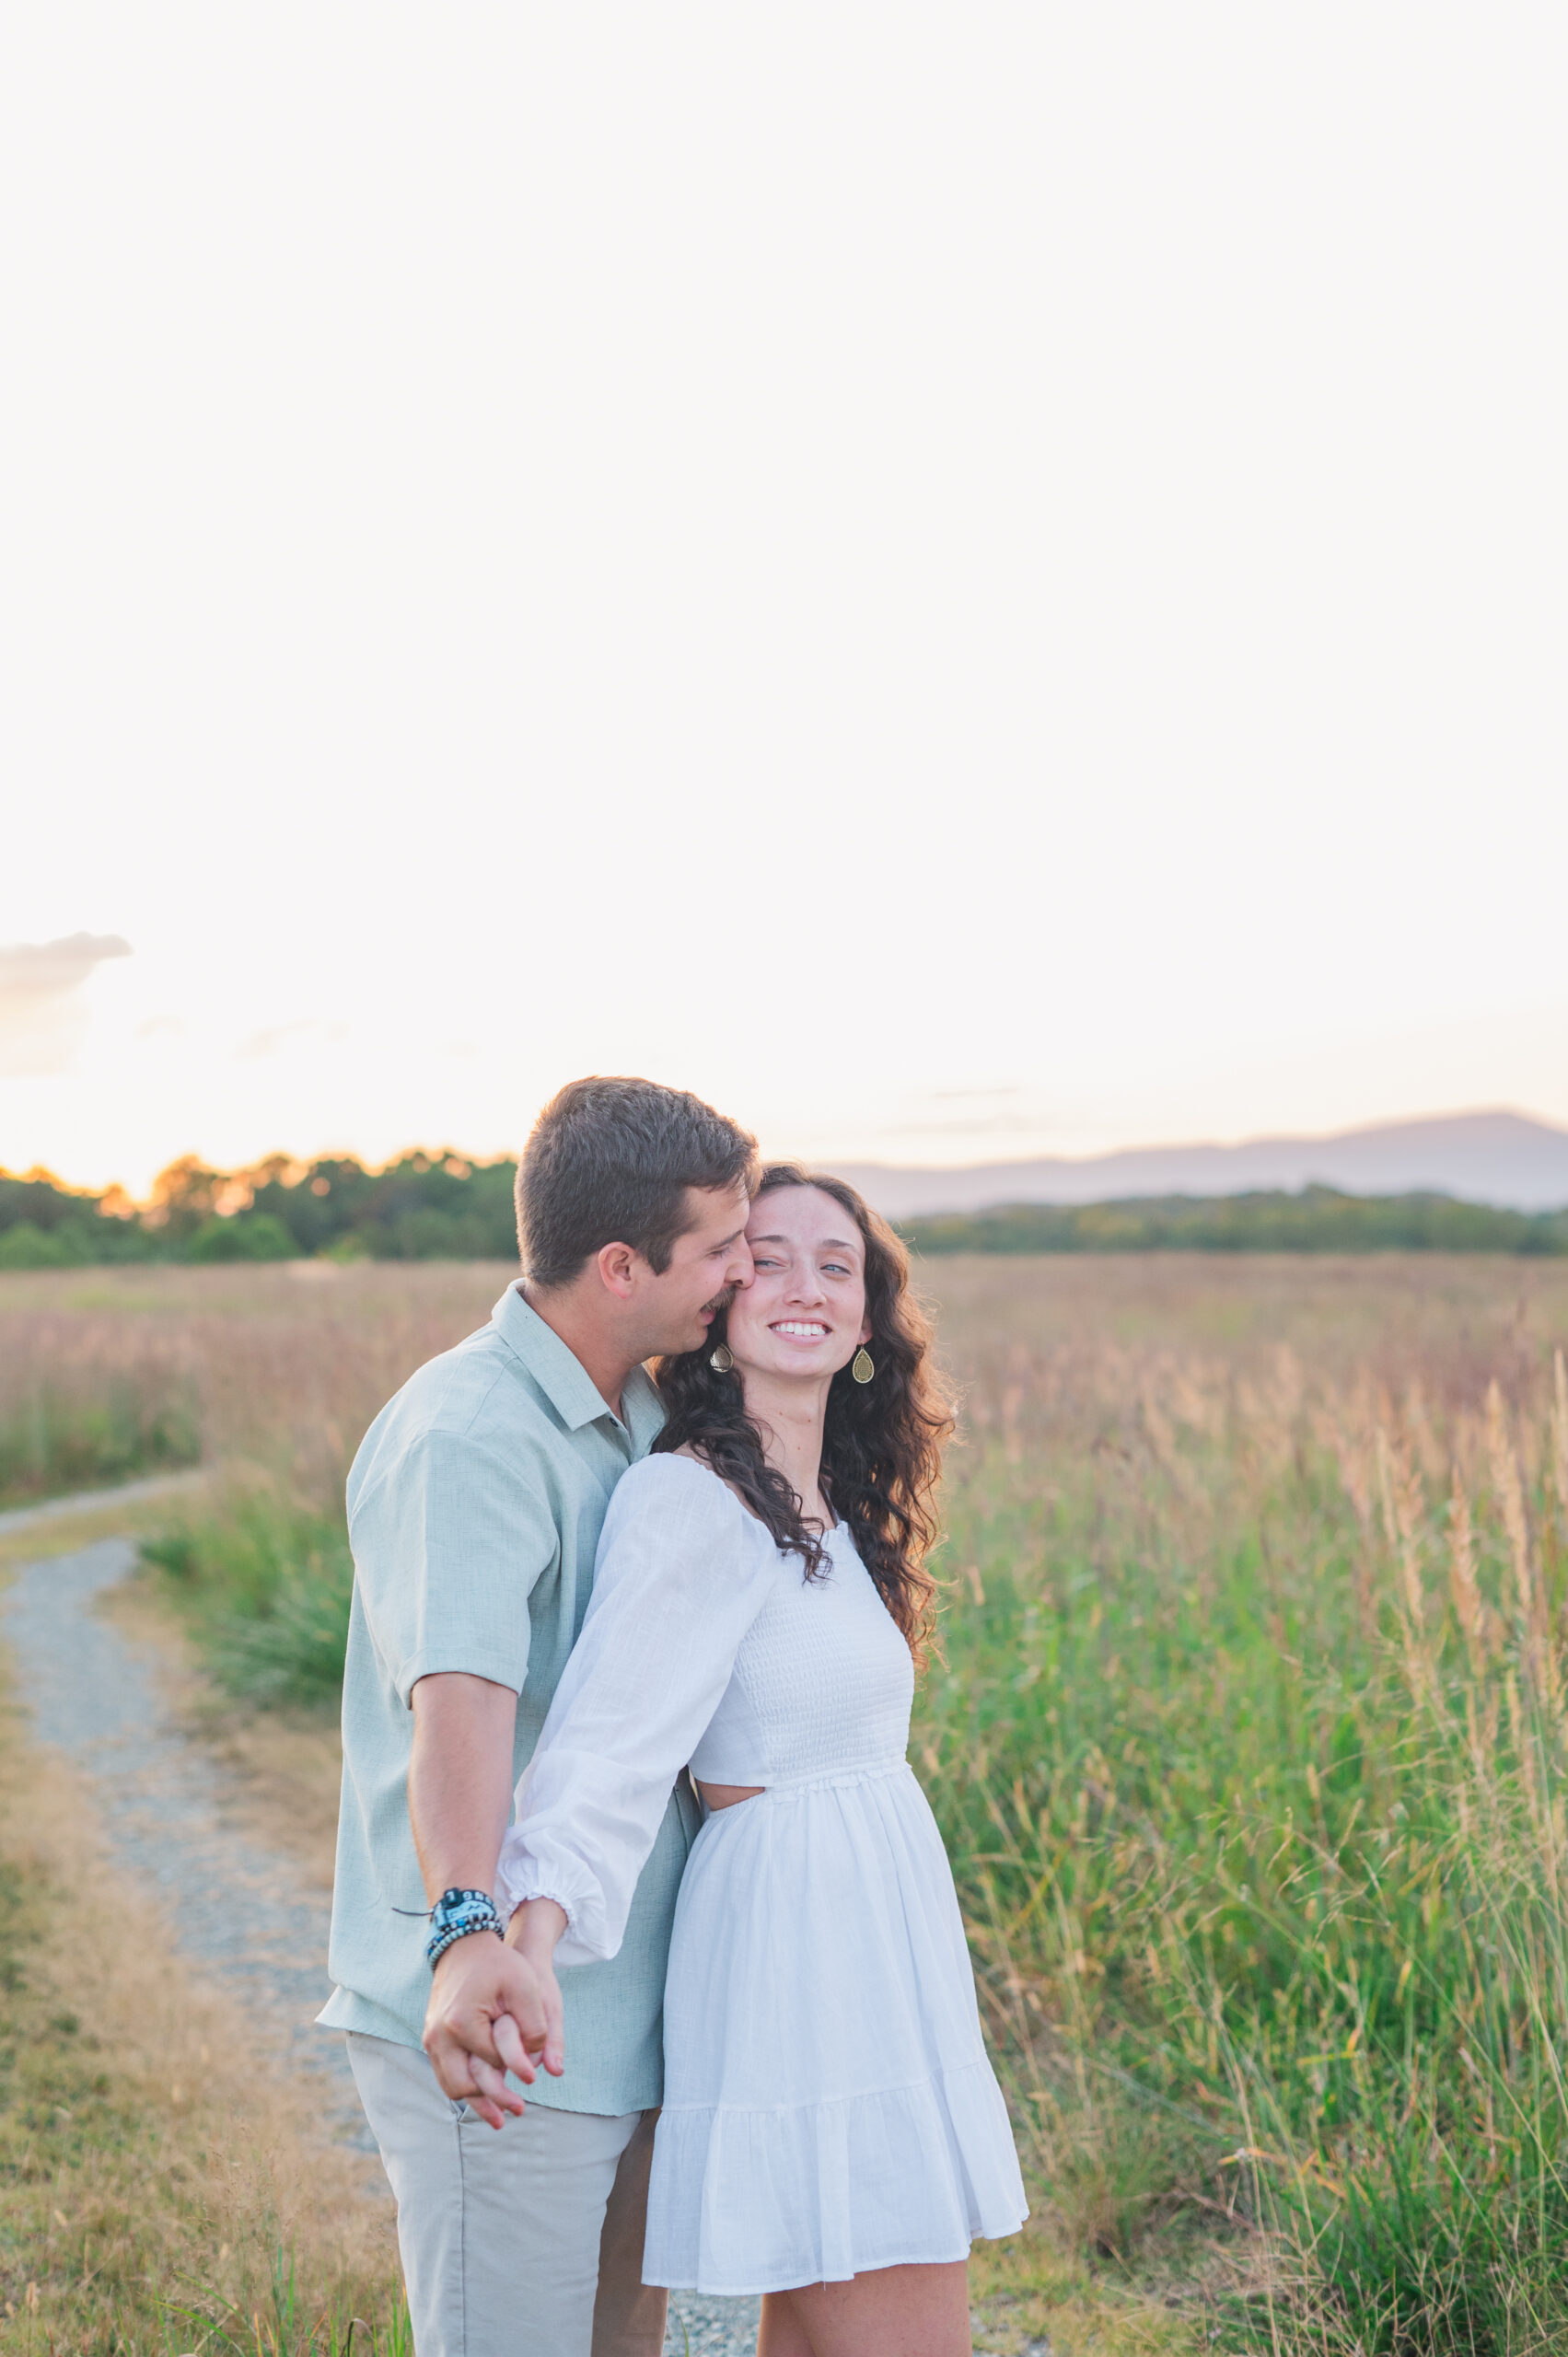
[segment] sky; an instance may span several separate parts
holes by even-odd
[[[170,1157],[516,1147],[551,1089],[581,1071],[638,1071],[697,1090],[747,1120],[771,1152],[939,1164],[1305,1130],[1499,1104],[1568,1124],[1568,707],[1564,704],[1568,17],[1533,5],[919,5],[598,6],[82,6],[12,11],[0,40],[0,1165],[141,1190]]]

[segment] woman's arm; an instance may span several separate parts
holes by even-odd
[[[554,1697],[538,1747],[517,1791],[517,1820],[503,1844],[496,1883],[502,1912],[542,1898],[555,1901],[566,1922],[557,1958],[564,1966],[610,1957],[620,1947],[636,1881],[652,1848],[674,1781],[691,1758],[728,1683],[738,1646],[763,1601],[778,1562],[771,1541],[718,1479],[688,1458],[656,1457],[623,1479],[606,1517],[588,1612]]]
[[[505,1945],[518,1953],[523,1963],[530,1968],[544,2015],[544,2040],[540,2059],[553,2075],[562,2075],[564,2066],[563,2003],[555,1969],[555,1951],[568,1926],[565,1911],[552,1899],[540,1898],[525,1902],[514,1910],[505,1936]]]

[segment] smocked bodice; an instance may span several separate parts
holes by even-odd
[[[898,1763],[907,1749],[913,1682],[911,1654],[858,1555],[847,1528],[841,1525],[827,1537],[830,1563],[823,1573],[807,1580],[799,1555],[780,1552],[759,1525],[747,1545],[772,1556],[764,1601],[738,1645],[728,1683],[690,1762],[697,1778],[718,1783],[774,1785]]]

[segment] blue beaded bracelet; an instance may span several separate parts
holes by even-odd
[[[454,1888],[445,1891],[431,1912],[432,1934],[425,1950],[427,1960],[433,1968],[441,1955],[459,1940],[477,1932],[489,1931],[503,1939],[505,1928],[490,1893]]]

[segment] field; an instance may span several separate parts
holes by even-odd
[[[999,2349],[1041,2333],[1064,2351],[1256,2345],[1283,2350],[1511,2352],[1568,2345],[1568,1948],[1563,1764],[1568,1582],[1568,1268],[1557,1261],[1431,1254],[1351,1259],[942,1258],[921,1271],[965,1410],[946,1492],[944,1653],[920,1700],[914,1754],[954,1854],[990,2020],[1036,2190],[1039,2226],[978,2270]],[[482,1321],[506,1272],[496,1265],[325,1265],[39,1272],[0,1280],[0,1476],[11,1499],[199,1457],[222,1470],[215,1501],[162,1528],[148,1577],[237,1705],[328,1724],[347,1573],[335,1496],[362,1425],[409,1367]]]

